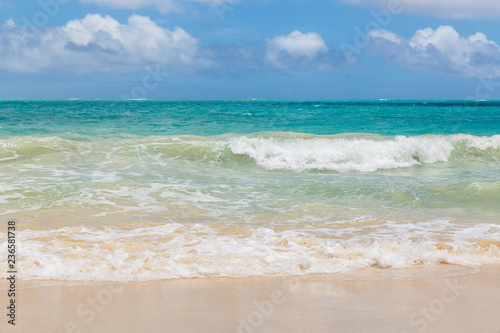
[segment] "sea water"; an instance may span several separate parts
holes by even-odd
[[[272,101],[266,100],[208,101],[0,100],[0,220],[15,220],[18,227],[18,277],[24,279],[137,281],[206,276],[278,276],[352,271],[373,266],[395,269],[449,263],[470,266],[500,262],[500,101]],[[7,231],[0,233],[0,249],[7,249]],[[7,251],[0,251],[0,262],[6,262]]]

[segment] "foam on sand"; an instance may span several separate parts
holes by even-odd
[[[397,268],[446,263],[465,265],[476,265],[500,262],[500,234],[500,226],[488,224],[465,225],[455,224],[444,221],[428,221],[415,224],[390,222],[360,226],[347,225],[331,228],[275,230],[263,227],[257,228],[223,224],[180,224],[176,223],[115,226],[111,227],[69,227],[45,231],[20,230],[18,238],[19,274],[20,279],[45,279],[87,281],[97,280],[114,281],[135,281],[216,276],[227,277],[300,275],[314,273],[330,273],[350,271],[371,266]],[[5,239],[0,245],[6,247]]]

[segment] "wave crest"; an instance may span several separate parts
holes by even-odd
[[[76,141],[53,137],[40,138],[20,137],[0,140],[0,162],[4,161],[9,163],[18,160],[34,159],[42,155],[61,155],[51,161],[63,160],[72,163],[105,160],[114,161],[135,159],[139,161],[168,161],[173,159],[201,163],[217,164],[223,167],[255,167],[272,170],[311,171],[309,170],[344,172],[373,172],[378,170],[404,168],[443,162],[495,162],[500,160],[500,135],[488,137],[480,137],[462,134],[450,135],[402,136],[388,137],[366,134],[346,134],[327,136],[320,136],[292,133],[270,132],[247,135],[228,134],[213,137],[181,136],[106,138],[94,138]]]

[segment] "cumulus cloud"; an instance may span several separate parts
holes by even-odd
[[[303,33],[296,30],[285,36],[278,36],[271,38],[265,39],[266,49],[265,59],[270,65],[276,68],[280,68],[309,67],[314,67],[318,70],[330,70],[330,65],[324,56],[329,50],[322,38],[317,32]]]
[[[377,8],[384,9],[391,3],[400,4],[398,7],[404,12],[415,14],[421,14],[439,17],[457,19],[489,18],[500,17],[500,2],[497,0],[477,0],[473,1],[467,0],[384,0],[338,0],[344,3]]]
[[[278,36],[266,39],[262,42],[240,46],[225,44],[202,45],[201,41],[179,27],[170,30],[159,26],[148,17],[133,14],[124,25],[111,17],[98,14],[88,14],[84,19],[70,21],[63,26],[42,28],[19,26],[12,20],[0,22],[0,70],[12,72],[33,74],[51,72],[84,74],[97,73],[118,73],[143,71],[148,65],[160,66],[166,71],[173,71],[185,74],[195,74],[225,76],[260,75],[270,71],[297,71],[302,72],[329,71],[340,65],[344,61],[340,53],[336,54],[329,50],[319,34],[295,31],[286,36]]]
[[[121,24],[110,16],[102,16],[98,14],[88,14],[84,19],[70,21],[65,26],[40,28],[16,26],[11,19],[0,26],[0,69],[24,73],[35,73],[54,69],[79,73],[100,72],[110,73],[141,69],[148,63],[154,63],[164,65],[168,67],[187,70],[193,67],[202,67],[208,65],[205,60],[198,58],[198,52],[200,41],[179,27],[172,30],[165,29],[157,25],[147,17],[132,15],[128,20],[127,24]]]
[[[370,48],[376,52],[383,54],[389,62],[393,62],[401,66],[413,69],[445,73],[467,77],[484,78],[500,78],[500,48],[495,42],[488,40],[486,35],[480,32],[468,37],[461,36],[452,26],[441,26],[435,30],[430,28],[419,30],[409,40],[386,30],[373,30],[368,34],[371,39]]]

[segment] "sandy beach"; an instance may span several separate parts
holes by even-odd
[[[344,274],[312,275],[293,277],[257,277],[237,279],[219,278],[182,279],[120,284],[116,283],[91,283],[48,281],[17,281],[16,310],[16,326],[8,325],[5,314],[0,324],[1,332],[177,332],[406,332],[479,332],[500,333],[500,265],[481,266],[480,269],[449,265],[431,267],[417,267],[403,270],[369,269]],[[3,280],[0,289],[0,300],[4,306],[7,301],[7,285]]]

